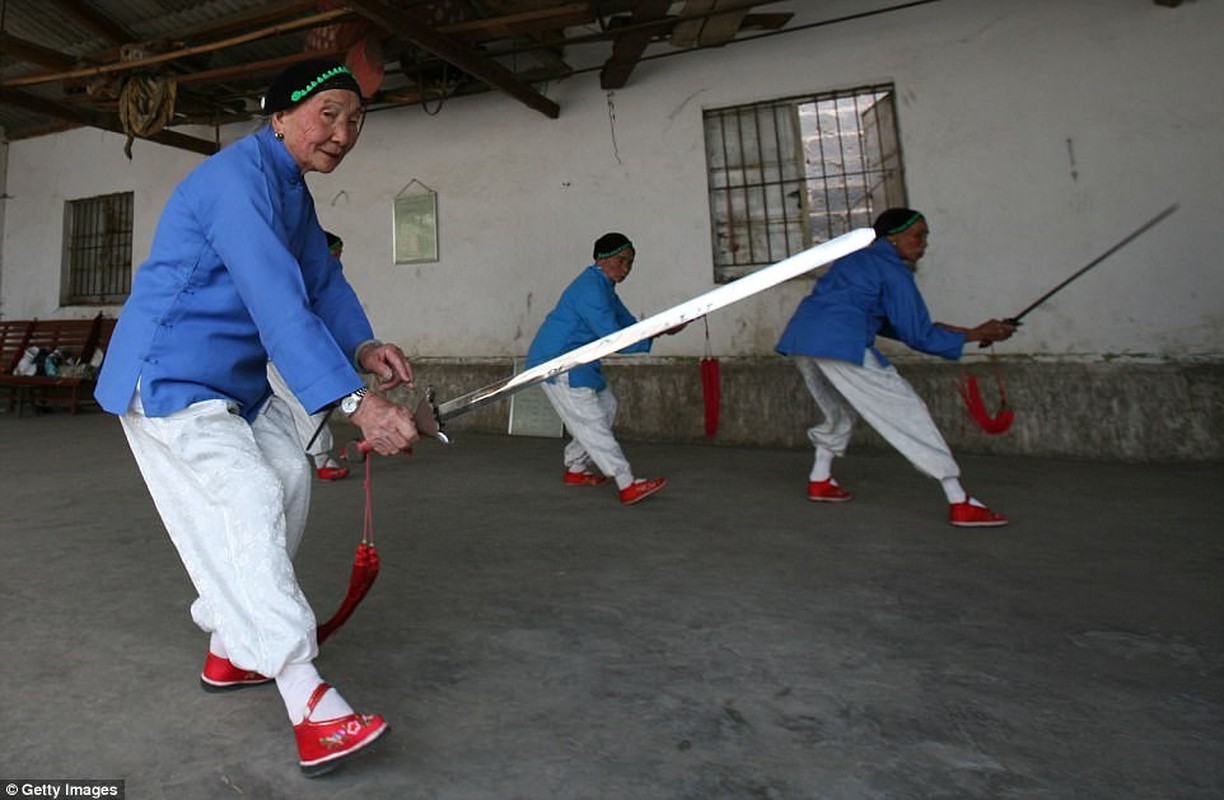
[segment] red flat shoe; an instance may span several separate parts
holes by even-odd
[[[824,502],[837,503],[851,501],[853,494],[839,486],[832,478],[824,481],[808,481],[808,499],[817,502]]]
[[[203,670],[200,677],[202,689],[209,692],[221,692],[270,683],[273,679],[256,672],[239,669],[227,659],[215,655],[210,651],[207,656]]]
[[[949,521],[951,525],[959,527],[999,527],[1007,525],[1009,521],[1007,517],[986,507],[967,502],[950,504]]]
[[[335,769],[342,762],[363,751],[389,731],[389,726],[381,715],[351,714],[330,720],[314,722],[310,717],[319,701],[331,687],[326,683],[320,683],[308,700],[306,717],[294,727],[299,754],[300,767],[307,777],[315,777]]]
[[[667,483],[667,479],[662,477],[637,480],[624,489],[620,490],[619,495],[621,502],[626,505],[631,505],[637,503],[664,488]]]
[[[606,476],[589,472],[578,472],[566,471],[563,480],[566,485],[579,486],[596,486],[604,483],[608,480]]]
[[[349,474],[349,470],[347,467],[325,466],[317,469],[318,477],[323,480],[334,481],[346,478]]]

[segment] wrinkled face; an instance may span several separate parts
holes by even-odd
[[[901,258],[911,265],[915,265],[923,256],[927,247],[929,229],[925,220],[921,220],[900,233],[891,235],[887,237],[897,250]]]
[[[633,248],[629,247],[613,256],[598,260],[597,263],[602,271],[615,283],[620,283],[627,277],[632,269],[635,258],[635,252]]]
[[[356,143],[361,125],[363,112],[360,99],[356,93],[343,89],[329,89],[312,96],[298,105],[273,115],[272,124],[276,133],[282,134],[285,145],[303,173],[314,171],[329,173],[335,169]]]

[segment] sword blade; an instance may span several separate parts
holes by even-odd
[[[434,415],[438,425],[509,396],[519,391],[621,350],[642,340],[656,336],[677,326],[694,320],[868,246],[876,236],[871,228],[860,228],[816,246],[658,313],[609,335],[512,376],[435,406]]]
[[[1178,209],[1178,204],[1175,203],[1164,210],[1078,270],[1067,278],[1038,298],[1020,312],[1007,320],[1014,324],[1018,324],[1022,318],[1045,302],[1072,282],[1173,213]]]

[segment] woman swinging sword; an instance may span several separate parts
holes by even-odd
[[[119,416],[131,448],[171,538],[198,592],[191,616],[211,637],[200,682],[210,691],[275,682],[293,727],[302,771],[310,777],[330,770],[378,741],[389,729],[382,715],[359,713],[316,670],[316,619],[296,579],[292,559],[305,527],[312,476],[288,407],[269,390],[266,367],[271,359],[308,412],[337,403],[375,450],[384,456],[407,452],[419,435],[410,411],[366,389],[361,372],[377,374],[381,391],[415,382],[400,347],[375,341],[369,322],[338,261],[330,259],[304,175],[334,171],[357,142],[364,109],[360,86],[348,68],[333,62],[305,61],[288,68],[270,87],[263,104],[267,124],[203,162],[180,183],[164,209],[149,257],[135,275],[132,291],[120,317],[95,393],[103,409]]]
[[[875,220],[876,242],[837,261],[798,307],[776,347],[777,352],[793,357],[806,385],[822,411],[825,420],[807,431],[816,452],[808,484],[808,499],[819,502],[846,502],[853,496],[832,477],[833,458],[844,454],[850,441],[853,423],[860,415],[920,471],[939,481],[949,504],[949,523],[959,527],[994,527],[1007,525],[1008,519],[967,494],[959,481],[959,468],[923,401],[873,344],[878,334],[899,340],[917,351],[958,360],[967,342],[991,343],[1009,338],[1017,327],[1009,321],[991,319],[971,329],[932,321],[913,274],[926,249],[929,227],[922,214],[909,208],[891,208]]]

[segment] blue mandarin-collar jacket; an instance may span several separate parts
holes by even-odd
[[[597,264],[593,264],[575,278],[562,294],[557,304],[541,325],[529,349],[526,365],[531,368],[562,354],[616,332],[637,322],[615,293],[615,283],[603,273]],[[599,360],[575,368],[568,373],[569,382],[572,387],[583,387],[601,390],[607,387]],[[623,353],[645,353],[650,351],[653,340],[647,339],[617,351]]]
[[[134,276],[132,290],[117,322],[95,391],[99,404],[110,413],[125,413],[138,383],[145,414],[163,417],[202,400],[221,399],[234,403],[243,417],[253,419],[270,393],[266,377],[267,360],[272,360],[305,408],[312,413],[364,385],[352,362],[358,345],[373,338],[371,326],[339,263],[328,252],[326,239],[300,170],[283,143],[266,126],[204,161],[178,185],[164,208],[149,255]]]
[[[953,360],[961,356],[966,334],[946,330],[934,324],[917,286],[913,272],[900,257],[891,243],[881,237],[867,247],[840,259],[817,282],[811,293],[801,302],[776,346],[777,352],[783,355],[801,355],[839,360],[861,365],[869,348],[884,365],[889,361],[873,346],[877,335],[899,340],[915,350]]]

